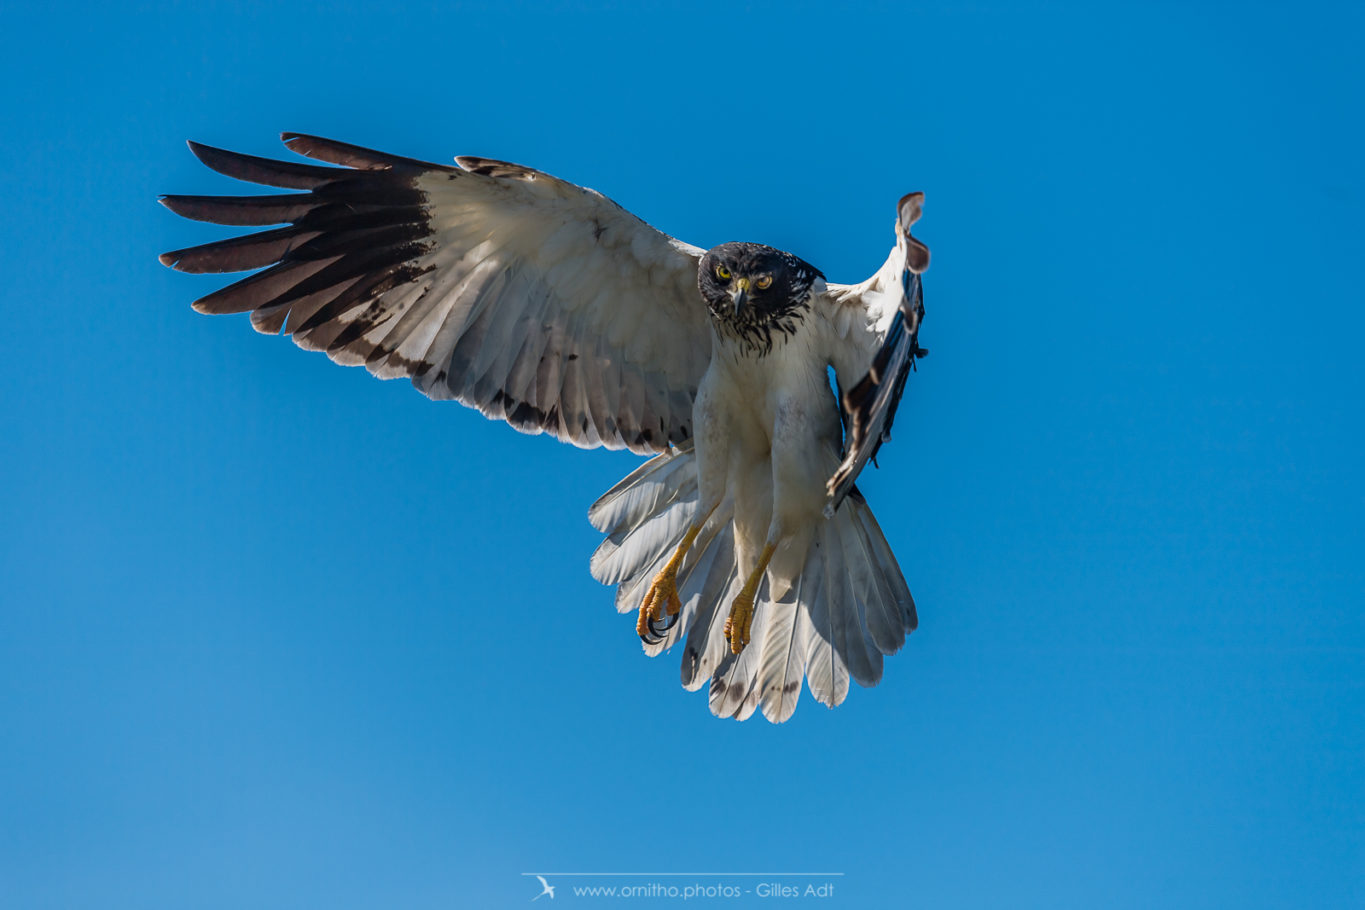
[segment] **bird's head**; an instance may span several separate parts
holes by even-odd
[[[732,242],[712,248],[700,260],[698,275],[699,290],[718,325],[742,337],[761,336],[771,347],[771,333],[774,328],[790,334],[818,283],[823,284],[824,276],[820,271],[792,254],[770,247],[752,243]]]

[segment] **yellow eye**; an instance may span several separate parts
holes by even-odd
[[[716,275],[722,280],[729,280],[731,277],[731,273],[724,265],[717,265],[715,269]]]
[[[772,279],[771,275],[762,275],[757,278],[754,285],[759,289],[765,289],[772,285]]]

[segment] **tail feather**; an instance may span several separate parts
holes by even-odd
[[[639,536],[642,545],[632,547],[624,554],[609,548],[604,551],[612,538],[606,539],[596,552],[590,565],[595,578],[606,584],[618,584],[615,602],[618,612],[627,613],[638,609],[652,581],[661,571],[680,543],[696,514],[696,497],[688,501],[666,505],[651,521],[640,525],[631,534],[632,540]],[[726,505],[722,506],[702,530],[679,570],[678,581],[680,595],[685,601],[687,584],[701,559],[709,555],[714,547],[720,547],[723,559],[733,563],[733,536],[721,538],[734,514]],[[617,573],[620,580],[608,580]]]
[[[664,567],[670,555],[668,544],[665,542],[652,561],[643,567],[642,571],[619,584],[615,600],[615,605],[619,613],[629,613],[637,611],[641,604],[652,580]]]
[[[681,670],[683,687],[693,692],[709,680],[721,662],[727,649],[723,628],[731,604],[742,584],[734,558],[721,574],[717,565],[713,578],[718,582],[714,588],[718,595],[710,610],[700,611],[686,639]]]
[[[857,527],[846,511],[842,516],[837,513],[831,523],[840,523],[833,531],[841,547],[844,570],[844,595],[846,599],[840,614],[843,618],[845,646],[849,654],[848,663],[851,675],[863,687],[875,686],[882,676],[882,654],[871,636],[869,615],[879,599],[874,574],[875,568],[862,550]]]
[[[866,539],[872,556],[881,570],[880,575],[892,592],[902,619],[902,626],[905,633],[913,632],[918,626],[917,613],[913,598],[897,561],[882,531],[870,509],[860,495],[850,499]]]
[[[872,642],[881,654],[894,654],[904,645],[905,631],[902,612],[891,584],[887,579],[885,569],[878,561],[863,525],[855,515],[853,532],[845,537],[845,546],[854,548],[852,559],[860,561],[869,570],[866,575],[870,583],[867,593],[866,628]]]
[[[717,716],[745,720],[758,708],[760,687],[758,683],[759,671],[762,665],[765,640],[774,605],[768,595],[766,580],[760,587],[755,603],[755,611],[751,628],[751,642],[736,656],[727,647],[722,651],[720,663],[712,678],[709,693],[709,708]],[[724,645],[723,634],[719,637]]]
[[[736,560],[733,502],[726,501],[704,525],[678,572],[678,588],[683,607],[675,623],[660,640],[643,647],[653,657],[682,643],[681,682],[690,691],[709,683],[708,705],[714,714],[744,720],[760,709],[771,722],[787,721],[798,703],[803,677],[814,699],[832,707],[845,701],[852,681],[864,686],[874,686],[882,677],[884,656],[897,652],[917,623],[914,603],[891,549],[862,497],[854,490],[832,517],[816,524],[801,573],[777,601],[766,578],[759,589],[750,643],[739,656],[731,653],[722,630],[742,583]],[[636,611],[653,577],[664,567],[698,513],[696,459],[688,446],[650,460],[602,496],[589,512],[590,521],[607,536],[590,563],[595,578],[617,586],[616,605],[623,613]]]
[[[660,552],[671,554],[695,519],[697,504],[694,490],[691,499],[671,502],[664,507],[653,521],[639,524],[624,533],[618,531],[607,537],[594,553],[590,561],[590,571],[600,583],[611,585],[633,580],[640,576],[646,567],[655,563]]]
[[[809,597],[812,584],[819,585],[819,578],[812,579],[804,573],[796,581],[784,600],[774,603],[763,646],[763,659],[759,672],[762,681],[759,693],[760,705],[766,719],[778,724],[790,718],[799,699],[805,671],[806,639],[807,629],[805,624],[799,621],[803,600]]]
[[[596,529],[605,533],[623,528],[629,530],[656,514],[659,507],[676,497],[680,490],[677,475],[683,474],[695,484],[696,474],[695,465],[691,457],[693,444],[689,441],[672,453],[663,454],[647,461],[601,496],[589,509],[588,518]]]
[[[843,652],[835,647],[828,575],[835,569],[824,557],[829,548],[823,528],[811,543],[812,551],[807,560],[819,560],[822,567],[820,583],[800,618],[807,626],[806,676],[809,689],[815,700],[834,708],[847,697],[849,686],[849,675]]]

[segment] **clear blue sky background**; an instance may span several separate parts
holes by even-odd
[[[521,871],[842,871],[835,899],[799,906],[964,908],[1357,907],[1365,903],[1365,479],[1362,475],[1362,13],[1343,4],[904,4],[816,12],[784,7],[362,4],[9,5],[0,16],[5,356],[0,363],[0,906],[19,908],[424,908],[524,906],[536,889]],[[185,138],[272,155],[280,129],[308,131],[439,161],[461,152],[522,161],[603,191],[664,230],[703,246],[741,238],[787,247],[843,281],[868,275],[889,248],[895,199],[926,190],[928,360],[912,381],[895,442],[863,484],[918,596],[921,626],[875,688],[831,712],[806,699],[789,725],[719,721],[677,683],[677,655],[650,662],[585,565],[596,540],[584,510],[636,460],[532,438],[251,331],[244,318],[203,318],[187,304],[219,283],[162,269],[155,254],[227,233],[177,219],[154,204],[157,193],[233,191],[188,155]]]

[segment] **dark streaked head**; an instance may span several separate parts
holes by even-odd
[[[792,254],[770,247],[752,243],[730,242],[711,249],[700,260],[698,276],[699,289],[719,330],[742,342],[746,348],[761,356],[771,350],[774,332],[791,335],[808,307],[812,288],[825,277],[820,271]]]

